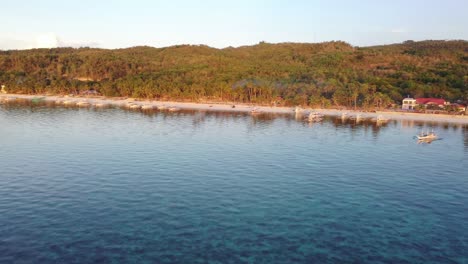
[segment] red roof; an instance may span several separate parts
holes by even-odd
[[[424,104],[422,105],[429,104],[443,105],[445,104],[445,100],[444,99],[432,98],[416,98],[416,103],[419,104]]]

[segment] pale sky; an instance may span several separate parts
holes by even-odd
[[[105,48],[121,48],[144,45],[159,47],[181,44],[204,44],[219,48],[230,46],[252,45],[262,41],[274,43],[281,42],[319,42],[335,40],[342,40],[356,46],[363,46],[401,42],[405,40],[446,39],[468,39],[468,0],[310,0],[234,0],[230,1],[216,0],[197,1],[179,0],[134,0],[130,1],[84,0],[79,1],[55,0],[0,0],[0,49],[19,49],[66,46],[87,46]]]

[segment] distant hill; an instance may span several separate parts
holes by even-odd
[[[304,43],[289,43],[271,44],[262,42],[257,45],[234,48],[217,49],[202,45],[181,45],[163,48],[154,48],[145,46],[111,50],[90,48],[67,48],[0,51],[0,84],[5,84],[9,92],[24,93],[44,93],[67,94],[93,89],[107,96],[127,96],[145,98],[199,101],[200,100],[245,102],[262,104],[293,105],[362,107],[366,108],[385,107],[391,103],[398,102],[407,95],[415,97],[433,97],[466,101],[468,97],[468,41],[440,41],[430,40],[420,42],[408,41],[398,44],[368,47],[354,47],[344,42],[330,42],[314,44]]]

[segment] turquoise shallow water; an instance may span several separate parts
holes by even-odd
[[[116,109],[92,110],[23,105],[0,105],[0,263],[344,263],[468,263],[468,128],[459,125],[394,122],[378,127],[370,123],[359,124],[328,118],[321,124],[308,125],[289,116],[252,116],[240,114],[189,112],[144,114]],[[412,137],[424,128],[433,128],[444,138],[429,144],[418,144]]]

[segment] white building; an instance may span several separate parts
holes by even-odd
[[[415,109],[415,108],[418,104],[417,105],[416,99],[412,98],[405,98],[404,100],[403,98],[402,109],[405,110],[411,110]]]

